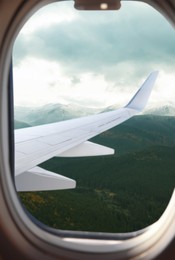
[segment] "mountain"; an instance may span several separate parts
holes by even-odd
[[[143,150],[147,148],[152,146],[159,145],[171,146],[175,145],[175,117],[160,116],[150,115],[139,115],[141,116],[136,116],[100,135],[94,137],[91,141],[114,148],[118,156],[131,152],[136,151]]]
[[[143,151],[124,155],[118,158],[115,156],[68,159],[53,158],[52,160],[47,162],[47,169],[54,169],[56,172],[63,173],[68,177],[76,179],[77,185],[76,190],[20,193],[22,201],[31,214],[44,224],[54,228],[66,230],[77,230],[103,232],[130,232],[144,228],[157,220],[165,210],[174,188],[175,178],[174,170],[175,166],[174,154],[175,152],[175,147],[156,146]]]
[[[15,120],[18,121],[23,122],[31,126],[57,122],[73,118],[81,117],[98,113],[111,111],[118,108],[115,106],[110,106],[106,108],[101,109],[91,108],[80,106],[76,104],[70,104],[66,105],[60,104],[47,104],[47,105],[40,107],[26,107],[16,106],[14,110],[15,110]],[[157,108],[148,110],[143,114],[147,115],[168,116],[175,116],[175,107],[171,106],[165,106]]]
[[[30,125],[24,122],[19,121],[15,120],[14,123],[14,128],[17,129],[21,128],[30,127]]]
[[[147,115],[147,114],[151,115],[164,116],[175,116],[175,106],[167,105],[163,106],[149,109],[146,109],[143,114]],[[118,106],[114,105],[112,106],[110,106],[104,109],[102,112],[107,112],[112,111],[119,108]]]
[[[72,104],[67,105],[59,104],[49,104],[44,106],[35,108],[25,107],[21,107],[19,106],[15,107],[15,119],[18,121],[22,121],[34,126],[35,125],[45,124],[50,123],[57,122],[73,118],[85,116],[87,115],[99,113],[101,110],[99,109],[83,107],[78,105]]]
[[[49,226],[55,228],[69,230],[77,230],[107,232],[129,232],[141,229],[153,223],[161,216],[167,205],[174,188],[175,180],[175,173],[174,175],[175,163],[174,157],[175,149],[175,117],[166,117],[151,115],[144,115],[134,117],[120,125],[92,139],[92,141],[114,148],[116,151],[115,155],[83,158],[53,158],[40,166],[76,180],[77,184],[76,190],[70,190],[43,192],[39,192],[19,193],[21,200],[30,213],[40,221]]]
[[[145,114],[151,114],[161,116],[175,116],[175,108],[174,106],[166,105],[161,107],[150,109],[145,111]]]

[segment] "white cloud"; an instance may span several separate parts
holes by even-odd
[[[153,106],[168,105],[168,104],[171,105],[175,106],[175,74],[172,72],[166,72],[162,70],[159,74],[155,87],[153,90],[152,94],[150,99],[151,99],[149,103],[149,107]]]
[[[15,104],[18,105],[30,106],[31,105],[38,106],[42,104],[47,103],[49,100],[49,96],[51,95],[51,91],[49,89],[49,85],[52,85],[59,76],[59,68],[58,64],[45,61],[46,60],[41,60],[32,58],[28,58],[24,60],[23,60],[18,66],[14,68],[14,94]]]
[[[46,29],[53,25],[58,24],[64,22],[71,22],[71,21],[76,19],[77,15],[76,12],[72,12],[72,9],[73,1],[70,1],[69,4],[63,1],[63,2],[56,3],[47,5],[42,8],[33,15],[24,26],[21,31],[20,34],[25,36],[29,36],[30,35],[36,31],[42,28],[42,29],[45,28]]]
[[[72,103],[72,102],[94,107],[98,106],[102,107],[113,104],[120,100],[118,92],[114,94],[114,90],[109,92],[107,89],[110,84],[105,79],[103,75],[99,75],[90,73],[86,73],[79,75],[79,79],[78,83],[74,83],[72,77],[67,76],[61,67],[58,63],[48,61],[32,58],[27,58],[16,67],[14,69],[14,89],[15,105],[35,106],[39,106],[48,103],[64,103]]]
[[[72,1],[70,1],[68,6],[66,2],[49,5],[41,10],[29,21],[21,32],[22,37],[17,41],[14,49],[18,53],[14,69],[14,81],[15,105],[38,106],[48,103],[78,103],[85,106],[99,107],[103,107],[116,104],[120,106],[125,105],[151,71],[156,70],[161,70],[155,87],[149,102],[149,106],[156,106],[174,102],[175,93],[174,88],[175,77],[174,75],[172,53],[175,53],[173,44],[166,45],[167,39],[163,32],[167,30],[160,15],[148,6],[140,3],[132,3],[136,8],[131,7],[131,3],[123,3],[120,15],[110,15],[110,22],[105,26],[105,21],[103,15],[94,17],[87,22],[88,12],[79,13],[71,10]],[[57,28],[52,26],[56,24],[61,24],[60,31],[69,21],[74,21],[75,31],[69,28],[67,32],[63,30],[58,34]],[[150,20],[145,23],[143,28],[142,18],[143,12],[147,18],[150,11]],[[139,37],[144,28],[147,42],[143,39]],[[162,31],[156,29],[161,24]],[[117,27],[117,33],[113,34],[115,27]],[[65,32],[70,35],[65,39]],[[118,19],[122,15],[127,18]],[[77,32],[82,32],[81,38]],[[123,32],[123,27],[128,29]],[[100,23],[102,27],[96,26]],[[152,40],[151,44],[148,35]],[[94,45],[90,46],[93,40]],[[86,21],[82,26],[82,21]],[[47,29],[45,34],[43,29]],[[108,30],[103,32],[104,28]],[[153,18],[155,13],[155,21]],[[53,30],[51,34],[51,27]]]
[[[125,105],[143,82],[146,79],[141,77],[137,83],[132,80],[132,75],[130,75],[131,81],[130,83],[125,71],[121,75],[118,80],[118,82],[108,81],[105,78],[103,74],[84,73],[80,74],[78,82],[74,83],[73,78],[67,75],[59,63],[33,58],[28,58],[22,61],[18,67],[14,68],[14,87],[15,105],[32,106],[40,106],[49,103],[77,103],[85,106],[98,107],[104,107],[115,104],[119,106]],[[175,92],[175,76],[173,73],[161,71],[150,99],[149,106],[162,105],[174,102]],[[126,81],[124,80],[126,75]]]

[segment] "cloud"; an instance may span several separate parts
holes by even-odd
[[[94,13],[84,12],[77,15],[77,11],[72,11],[76,18],[69,21],[63,20],[58,23],[48,23],[48,27],[40,26],[31,34],[22,34],[17,41],[17,45],[15,50],[16,54],[16,58],[21,58],[27,55],[61,62],[64,64],[74,64],[74,68],[78,70],[94,70],[97,68],[102,68],[110,65],[114,65],[124,61],[132,61],[136,63],[143,62],[153,63],[160,60],[175,62],[172,57],[175,53],[174,43],[175,35],[169,24],[162,18],[160,20],[160,15],[153,11],[144,4],[137,4],[134,10],[132,4],[124,3],[120,12],[104,12]],[[62,9],[59,13],[59,6],[57,3],[58,17],[62,14]],[[68,17],[70,15],[68,11]],[[140,11],[138,12],[138,7]]]
[[[150,7],[142,3],[134,3],[124,2],[120,11],[116,12],[85,12],[71,11],[70,3],[64,3],[60,4],[49,5],[49,9],[43,9],[31,20],[29,25],[21,33],[16,41],[14,48],[14,65],[16,68],[27,67],[27,60],[34,61],[47,62],[48,68],[53,64],[57,64],[57,69],[54,69],[54,75],[58,74],[54,79],[46,70],[42,77],[51,78],[47,88],[57,88],[63,83],[64,89],[60,90],[60,96],[66,96],[64,90],[69,88],[72,95],[69,99],[77,97],[80,103],[80,97],[83,93],[82,88],[87,100],[90,98],[83,87],[90,88],[89,84],[97,88],[102,93],[106,90],[106,96],[108,91],[113,91],[124,89],[124,92],[131,88],[135,89],[152,70],[160,70],[172,74],[174,70],[175,62],[174,56],[175,52],[174,41],[175,43],[175,35],[173,29],[161,15]],[[73,93],[71,89],[76,89],[79,93],[79,97]],[[98,88],[101,83],[104,87]],[[32,76],[32,66],[30,72]],[[87,80],[87,75],[90,75]]]

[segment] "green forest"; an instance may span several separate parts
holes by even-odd
[[[35,192],[20,192],[19,196],[24,206],[33,216],[43,223],[51,227],[64,230],[77,230],[107,232],[129,232],[144,228],[157,220],[161,215],[167,206],[175,185],[175,162],[174,158],[175,150],[175,118],[166,116],[141,115],[137,116],[114,128],[92,139],[92,141],[115,149],[115,155],[106,156],[79,158],[53,158],[39,166],[44,168],[71,178],[76,180],[77,184],[76,188],[71,190],[67,190]]]

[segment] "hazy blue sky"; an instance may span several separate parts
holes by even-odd
[[[151,71],[156,70],[160,71],[159,77],[149,102],[149,107],[175,103],[175,32],[168,22],[156,11],[147,5],[142,3],[132,2],[123,2],[120,11],[81,12],[74,10],[72,1],[50,4],[39,11],[29,20],[20,33],[15,43],[14,50],[14,75],[15,105],[37,106],[49,103],[77,103],[85,106],[98,107],[103,107],[114,104],[125,105],[130,98]]]

